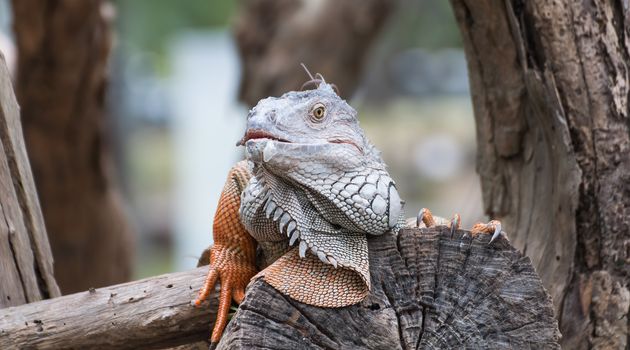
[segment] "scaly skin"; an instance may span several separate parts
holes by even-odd
[[[244,298],[245,288],[251,279],[257,272],[255,263],[256,251],[256,242],[240,222],[239,209],[241,202],[241,193],[249,181],[251,174],[247,167],[247,163],[243,161],[236,164],[230,171],[222,192],[214,218],[213,229],[214,244],[210,251],[210,268],[204,285],[194,303],[198,306],[207,298],[214,287],[219,278],[221,282],[221,290],[219,298],[219,306],[215,324],[211,337],[211,342],[218,342],[228,321],[228,315],[232,298],[239,305]]]

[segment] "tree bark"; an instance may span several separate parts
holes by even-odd
[[[399,235],[387,234],[369,239],[370,267],[372,291],[365,301],[349,307],[333,309],[312,307],[287,298],[260,279],[250,284],[244,301],[229,323],[218,348],[286,348],[297,349],[344,348],[403,349],[486,348],[558,348],[559,334],[550,299],[528,259],[502,239],[488,246],[489,235],[463,237],[464,231],[457,231],[453,234],[445,227],[429,229],[405,229]],[[208,337],[217,306],[216,293],[211,298],[210,306],[199,309],[189,305],[203,282],[207,267],[187,272],[171,274],[76,294],[41,302],[0,310],[0,349],[25,348],[52,349],[77,348],[122,349],[151,349],[179,345]]]
[[[56,1],[17,0],[13,2],[15,30],[18,48],[17,96],[22,108],[22,119],[27,146],[55,259],[55,276],[64,293],[126,281],[130,278],[131,256],[130,229],[122,209],[120,194],[112,178],[112,165],[105,135],[104,97],[107,79],[106,65],[111,42],[109,21],[114,12],[109,2],[100,0],[78,1],[67,0]]]
[[[600,348],[623,349],[628,346],[628,328],[630,255],[630,117],[628,100],[630,59],[630,11],[625,3],[614,0],[595,2],[571,1],[529,1],[451,0],[463,37],[468,63],[478,142],[478,171],[481,177],[485,209],[488,215],[502,219],[508,233],[515,245],[529,256],[551,294],[563,337],[561,345],[568,349]]]
[[[60,292],[53,276],[53,259],[45,229],[25,148],[20,121],[19,110],[11,84],[11,78],[2,54],[0,53],[0,202],[0,210],[2,217],[0,221],[0,288],[0,308],[27,303],[58,296]]]
[[[325,78],[330,77],[339,88],[342,96],[347,98],[356,88],[369,49],[383,27],[396,4],[394,0],[305,1],[287,0],[250,0],[244,2],[236,21],[234,29],[243,66],[243,75],[239,94],[242,101],[253,107],[260,99],[270,96],[278,96],[288,91],[298,90],[308,77],[299,64],[303,62],[313,74],[320,72]]]

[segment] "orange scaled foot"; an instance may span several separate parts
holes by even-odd
[[[471,230],[471,235],[474,237],[480,234],[492,234],[492,236],[489,243],[491,243],[497,238],[501,235],[507,240],[507,235],[502,230],[501,222],[497,220],[493,220],[487,223],[478,223],[473,226]]]
[[[210,264],[209,271],[203,286],[194,302],[195,306],[199,306],[209,295],[214,289],[216,282],[220,279],[221,283],[217,315],[210,341],[216,344],[220,339],[228,320],[228,316],[232,299],[239,304],[243,301],[245,294],[245,289],[250,280],[257,272],[255,267],[243,262],[229,249],[218,246],[214,246],[211,251]]]
[[[446,219],[439,217],[434,217],[429,209],[423,207],[419,212],[416,219],[416,226],[419,227],[422,222],[427,228],[442,225],[448,226],[453,234],[458,228],[459,230],[461,223],[461,219],[459,214],[455,214],[451,220],[449,221]]]
[[[444,225],[450,228],[452,234],[461,226],[461,219],[459,214],[455,214],[453,218],[450,221],[441,217],[433,216],[430,210],[426,208],[422,208],[419,212],[416,219],[416,226],[419,227],[422,223],[427,227],[431,227]],[[508,239],[506,233],[502,231],[502,227],[500,221],[496,220],[493,220],[487,223],[476,223],[471,230],[471,235],[475,237],[480,234],[492,234],[490,242],[491,243],[499,237],[500,235]]]

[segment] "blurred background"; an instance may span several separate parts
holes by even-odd
[[[447,217],[460,212],[465,227],[484,220],[479,181],[475,169],[475,128],[468,87],[466,64],[457,26],[448,2],[437,0],[388,1],[380,0],[339,2],[329,1],[120,0],[111,2],[97,1],[96,15],[103,17],[111,37],[104,82],[105,90],[100,123],[111,170],[107,183],[121,195],[117,203],[130,229],[120,229],[131,239],[123,240],[131,258],[129,272],[121,277],[91,279],[89,286],[110,284],[118,279],[135,279],[194,267],[202,250],[212,243],[212,217],[229,167],[243,157],[242,149],[234,146],[244,131],[247,110],[260,98],[299,88],[308,79],[299,64],[304,61],[312,72],[321,72],[328,81],[338,84],[344,97],[359,111],[360,122],[370,139],[381,150],[406,204],[406,216],[414,216],[421,207],[428,207],[438,215]],[[17,68],[28,45],[20,46],[20,27],[21,1],[0,0],[0,48],[18,81],[29,72]],[[40,194],[57,264],[75,248],[56,243],[56,228],[48,225],[54,204],[46,204],[49,196]],[[25,128],[30,124],[23,100],[27,84],[19,84],[18,99],[23,105]],[[69,286],[72,282],[59,281],[64,292],[86,289],[84,285]],[[32,159],[37,186],[44,174]],[[86,271],[74,273],[69,279],[89,279]],[[29,152],[34,149],[25,130]],[[101,244],[85,243],[97,251]],[[96,235],[95,231],[85,229],[84,235]],[[91,254],[83,254],[84,260],[87,265]]]

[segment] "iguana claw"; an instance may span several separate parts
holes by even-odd
[[[455,233],[455,231],[459,229],[460,227],[461,222],[461,218],[459,214],[455,214],[451,220],[450,222],[450,226],[451,236]]]
[[[501,223],[497,221],[497,223],[495,226],[495,230],[491,239],[489,243],[492,243],[501,233],[502,232]]]
[[[488,244],[489,244],[496,240],[499,236],[503,236],[504,238],[508,239],[506,233],[502,231],[502,226],[499,220],[493,220],[487,223],[479,223],[475,224],[471,230],[471,233],[473,237],[479,234],[488,234],[492,233],[492,236]]]

